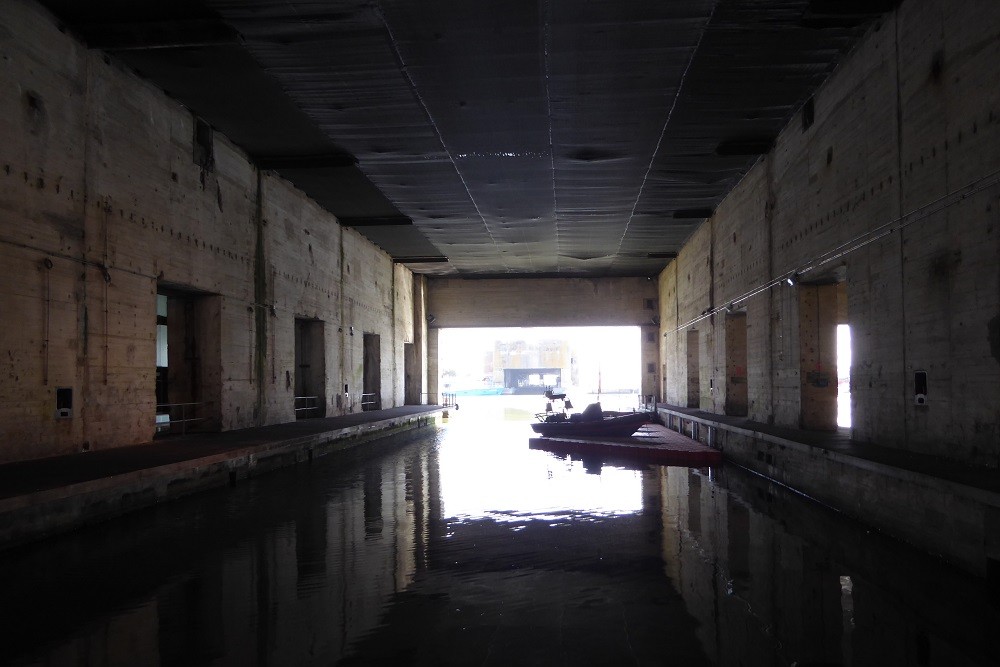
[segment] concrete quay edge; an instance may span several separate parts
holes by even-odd
[[[665,412],[680,418],[750,438],[757,441],[770,443],[811,455],[818,453],[838,463],[912,483],[938,487],[956,495],[1000,508],[1000,493],[921,472],[907,469],[795,440],[758,430],[733,425],[703,417],[659,407],[657,412]],[[796,490],[809,495],[808,490],[803,488],[796,488]]]
[[[351,450],[362,444],[430,426],[442,411],[438,409],[347,426],[302,436],[274,440],[171,463],[144,468],[0,499],[0,550],[110,519],[123,514],[202,491],[229,485],[248,477],[327,455]]]
[[[982,577],[993,577],[1000,561],[1000,541],[995,536],[1000,525],[1000,492],[968,484],[924,471],[910,469],[805,442],[658,405],[657,412],[717,429],[714,446],[723,452],[724,459],[811,498],[859,521]],[[762,447],[780,447],[782,451],[761,462]],[[845,468],[857,471],[855,475],[842,475]],[[699,438],[705,440],[708,434],[700,433]]]

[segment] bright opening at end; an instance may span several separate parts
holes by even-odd
[[[639,407],[641,380],[641,333],[638,327],[550,327],[538,328],[440,329],[438,339],[440,392],[450,394],[459,408],[450,412],[447,424],[450,444],[438,450],[443,513],[450,521],[485,517],[497,521],[524,523],[527,516],[555,523],[640,512],[643,501],[641,472],[593,464],[528,448],[530,425],[549,400],[543,395],[546,388],[561,388],[572,402],[571,412],[581,411],[590,403],[599,401],[605,410],[629,411]]]
[[[851,413],[850,382],[851,356],[851,334],[849,325],[843,324],[837,326],[837,358],[838,400],[837,423],[839,427],[852,427]]]
[[[442,329],[439,334],[440,382],[441,391],[458,395],[541,395],[546,388],[562,388],[581,409],[590,400],[600,400],[606,409],[619,410],[637,408],[641,386],[641,336],[639,327],[540,327],[536,328],[500,328]]]

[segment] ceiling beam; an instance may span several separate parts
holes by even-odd
[[[712,208],[693,208],[689,209],[681,209],[674,211],[673,216],[674,219],[697,219],[708,218],[712,216],[714,212]]]
[[[243,40],[241,35],[229,25],[213,19],[193,19],[146,22],[91,24],[81,26],[80,30],[89,47],[106,51],[134,51],[242,44]]]
[[[338,221],[343,225],[353,227],[369,227],[392,226],[407,226],[413,224],[412,219],[406,216],[398,216],[357,217],[338,217]]]
[[[350,167],[357,164],[357,158],[349,153],[343,152],[311,155],[265,156],[255,156],[254,161],[260,169],[271,170],[294,169],[316,169]]]
[[[747,137],[727,140],[722,141],[716,148],[716,155],[721,156],[749,156],[766,154],[770,149],[774,142],[774,137]]]
[[[393,257],[393,262],[399,264],[416,264],[439,263],[445,263],[449,261],[448,257],[442,256],[402,256],[398,257]]]

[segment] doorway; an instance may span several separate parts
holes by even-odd
[[[745,312],[729,313],[725,319],[726,337],[726,383],[725,414],[732,416],[748,416],[747,356],[747,317]]]
[[[294,407],[296,419],[324,417],[326,408],[325,397],[325,363],[324,324],[321,320],[295,318],[295,372]]]
[[[806,430],[835,431],[838,427],[838,381],[837,328],[841,315],[838,303],[840,299],[838,283],[831,284],[799,285],[799,322],[801,409],[800,426]]]
[[[363,337],[363,390],[361,403],[362,411],[381,410],[381,362],[380,335],[366,332]]]
[[[697,330],[692,330],[687,332],[686,343],[687,341],[687,407],[692,408],[700,408],[700,359],[699,338]]]
[[[212,431],[220,429],[221,391],[221,297],[172,286],[161,286],[156,296],[156,358],[155,391],[156,403],[154,430],[156,435],[182,434],[192,431]]]
[[[414,343],[404,343],[404,405],[417,405],[422,404],[422,376],[420,370],[420,359],[418,354],[419,350]]]

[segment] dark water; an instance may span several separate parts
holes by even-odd
[[[330,459],[278,472],[17,551],[0,553],[0,664],[35,665],[935,665],[994,664],[1000,659],[1000,612],[981,582],[739,469],[628,468],[564,459],[527,448],[528,426],[520,421],[484,421],[491,404],[467,404],[435,435],[405,443],[367,461]]]

